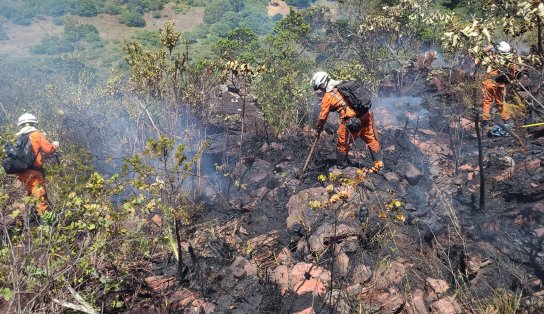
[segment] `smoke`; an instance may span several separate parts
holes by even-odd
[[[429,128],[429,111],[423,107],[423,99],[418,97],[404,96],[400,96],[398,97],[375,97],[372,102],[373,103],[372,110],[374,114],[374,120],[377,126],[377,127],[387,129],[403,129],[405,126],[410,127]]]

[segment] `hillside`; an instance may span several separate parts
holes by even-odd
[[[22,0],[0,2],[0,137],[3,165],[0,175],[0,313],[372,313],[443,314],[540,313],[544,311],[544,222],[541,218],[544,211],[544,50],[541,36],[544,2],[522,2],[513,9],[509,2],[385,0],[360,1],[176,0],[88,0],[82,1]],[[5,173],[20,134],[37,134],[36,126],[52,145],[42,142],[37,154],[44,154],[44,173],[28,168],[15,175]]]

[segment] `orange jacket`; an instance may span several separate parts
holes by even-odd
[[[29,134],[29,138],[31,142],[32,146],[33,153],[37,156],[33,166],[39,168],[43,167],[43,158],[42,153],[46,155],[50,155],[56,152],[55,147],[49,142],[41,131],[34,131]]]
[[[356,112],[347,105],[347,103],[341,94],[335,88],[330,92],[326,92],[323,97],[321,107],[319,118],[319,124],[324,125],[327,119],[330,112],[334,111],[338,112],[341,123],[347,118],[356,117]]]

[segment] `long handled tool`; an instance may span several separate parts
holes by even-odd
[[[544,122],[539,122],[541,123],[530,124],[521,126],[521,128],[526,128],[540,126],[544,126]]]
[[[306,160],[303,168],[299,174],[298,173],[297,178],[299,178],[304,174],[307,169],[312,156],[318,141],[320,137],[320,135],[322,131],[318,132],[313,142]]]

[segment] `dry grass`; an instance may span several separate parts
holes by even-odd
[[[8,54],[12,56],[29,56],[31,47],[39,43],[44,38],[49,36],[62,34],[64,30],[63,26],[57,26],[52,23],[52,18],[48,17],[40,20],[37,20],[28,26],[17,25],[10,22],[4,23],[4,28],[8,35],[9,39],[4,41],[0,41],[0,54]],[[153,18],[151,11],[143,15],[147,25],[142,29],[151,30],[156,30],[162,28],[167,20],[174,20],[176,30],[183,32],[193,30],[203,22],[204,8],[190,8],[183,14],[178,14],[173,11],[171,4],[162,10],[160,18]],[[143,28],[137,28],[129,27],[118,22],[118,16],[104,14],[94,17],[84,17],[74,16],[73,18],[83,24],[89,24],[93,25],[98,29],[100,36],[105,42],[119,40],[127,39]]]
[[[16,25],[9,21],[4,23],[4,28],[10,39],[4,41],[0,41],[0,54],[8,54],[14,56],[26,56],[30,55],[30,48],[41,41],[42,38],[49,36],[61,34],[63,31],[63,26],[57,26],[52,23],[52,18],[49,17],[42,20],[38,20],[27,26]]]
[[[286,3],[285,1],[277,0],[271,0],[267,8],[268,10],[268,16],[273,16],[277,14],[281,14],[281,15],[285,16],[289,14],[289,7]]]

